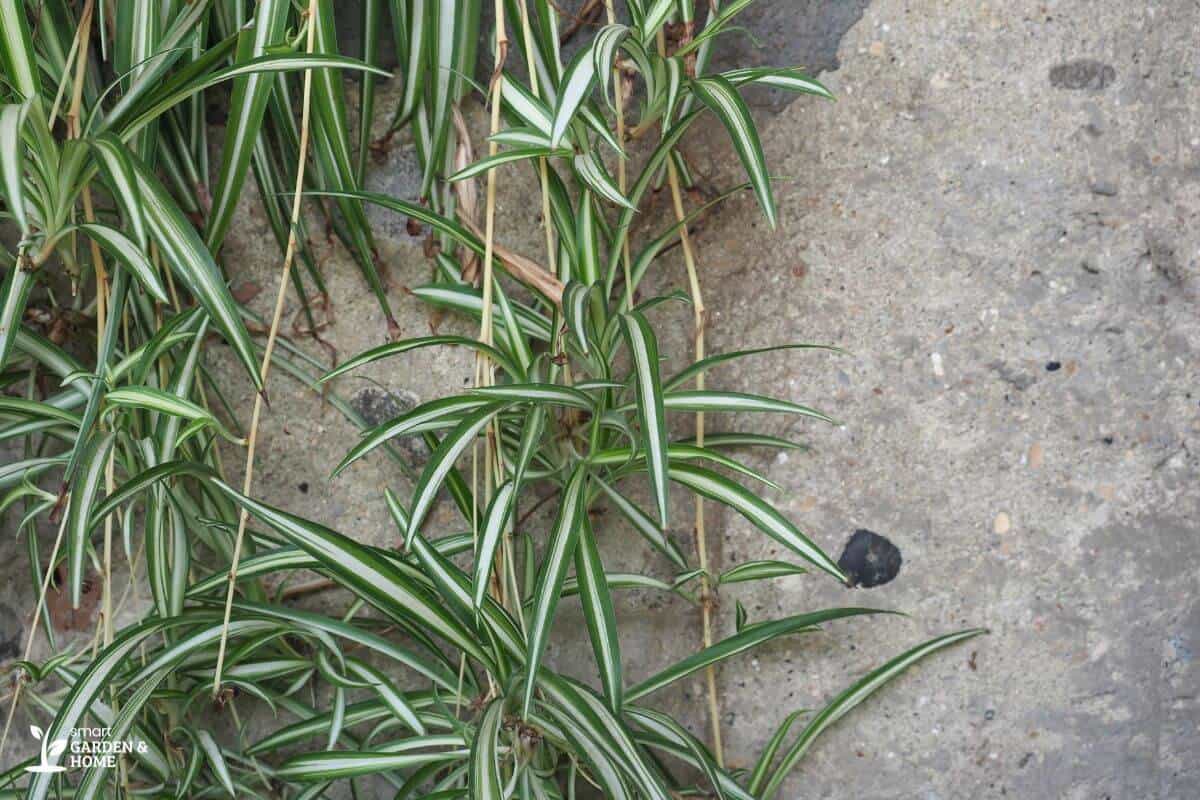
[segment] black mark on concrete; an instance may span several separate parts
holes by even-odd
[[[1184,282],[1184,273],[1180,266],[1174,242],[1157,232],[1150,231],[1145,234],[1147,253],[1156,272],[1162,276],[1171,286],[1181,286]]]
[[[1070,90],[1086,90],[1097,91],[1105,89],[1115,80],[1116,72],[1112,66],[1093,59],[1078,59],[1053,66],[1049,73],[1050,84],[1056,88]]]
[[[753,3],[738,14],[734,23],[745,31],[733,31],[717,39],[710,71],[717,71],[739,67],[766,66],[799,66],[812,75],[839,69],[838,50],[843,37],[861,18],[871,0],[779,0]],[[780,111],[799,96],[795,94],[762,87],[750,87],[746,96],[750,104],[775,112]]]
[[[388,390],[376,387],[365,387],[350,398],[350,406],[361,415],[366,423],[373,427],[393,419],[416,407],[420,400],[415,393],[405,390]],[[392,440],[404,453],[410,463],[417,464],[424,461],[427,452],[420,438],[406,437]]]
[[[373,387],[360,389],[350,400],[351,407],[360,414],[369,425],[376,426],[394,418],[416,406],[418,399],[410,392],[396,392]]]
[[[869,588],[885,584],[894,579],[900,570],[902,558],[900,549],[886,538],[866,529],[857,529],[848,541],[838,562],[838,566],[848,575],[851,585]]]
[[[1046,363],[1045,367],[1046,371],[1053,372],[1058,371],[1062,366],[1061,361],[1053,360]]]

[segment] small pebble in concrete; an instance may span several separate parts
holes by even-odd
[[[1118,188],[1114,183],[1107,181],[1096,181],[1091,184],[1091,192],[1100,196],[1112,197],[1118,195]]]
[[[309,484],[306,482],[302,482],[298,484],[298,490],[303,494],[307,494],[309,490]]]
[[[996,534],[1007,534],[1011,529],[1011,520],[1009,515],[1005,512],[1001,512],[996,515],[993,524],[993,529]]]
[[[943,359],[940,353],[933,352],[931,355],[932,368],[935,376],[939,378],[944,377],[945,373],[943,363]]]
[[[1027,460],[1029,467],[1035,469],[1039,468],[1043,465],[1044,457],[1044,453],[1042,445],[1035,441],[1029,448],[1027,456]]]
[[[902,564],[902,558],[900,549],[886,538],[866,529],[858,529],[849,539],[838,562],[838,566],[848,575],[851,586],[859,586],[870,588],[888,583],[896,577]]]
[[[1046,371],[1050,372],[1054,372],[1060,370],[1062,365],[1060,361],[1053,360],[1046,363],[1045,367]]]

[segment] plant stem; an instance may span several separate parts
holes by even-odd
[[[491,168],[486,175],[484,233],[484,253],[482,279],[482,304],[480,341],[490,346],[493,342],[493,315],[495,234],[496,170]],[[503,64],[506,58],[508,42],[505,25],[505,12],[503,0],[495,0],[495,32],[496,42],[493,74],[490,85],[490,110],[489,131],[492,136],[499,131]],[[499,479],[497,459],[498,423],[494,421],[487,426],[484,462],[484,500],[489,499],[495,481]],[[504,598],[503,581],[495,579],[503,576],[503,565],[507,555],[501,545],[495,556],[491,594],[503,603]],[[491,360],[481,352],[476,359],[476,386],[491,386],[494,381]],[[488,156],[493,157],[498,151],[498,142],[489,137]],[[478,519],[473,531],[478,536]]]
[[[690,241],[676,167],[672,158],[667,155],[667,174],[675,216],[679,225],[680,244],[686,266],[693,309],[694,358],[697,362],[705,358],[705,337],[706,315],[694,252]],[[701,573],[701,605],[703,646],[707,648],[713,645],[712,614],[715,603],[709,573],[704,508],[702,497],[696,493],[694,534]],[[713,754],[719,767],[725,767],[720,722],[720,707],[717,689],[715,665],[709,664],[705,670]],[[696,412],[695,439],[698,447],[703,447],[704,441],[705,421],[704,412]],[[665,56],[665,38],[661,30],[658,35],[658,49]],[[704,373],[700,372],[696,378],[696,389],[704,390]]]
[[[268,375],[282,315],[289,275],[297,247],[297,229],[300,217],[309,137],[309,121],[311,104],[312,69],[306,69],[304,73],[299,150],[288,241],[282,266],[272,320],[260,369],[261,390],[256,393],[248,437],[246,462],[242,493],[248,497],[252,487],[253,471],[260,417],[265,400]],[[222,671],[233,599],[236,586],[238,566],[249,513],[243,506],[239,514],[239,522],[229,574],[222,629],[214,675],[213,697],[220,693]],[[311,55],[314,49],[316,21],[317,0],[310,0],[306,14],[307,30],[306,52]]]
[[[614,96],[617,140],[623,149],[625,140],[623,80],[619,54],[614,61],[613,72]],[[622,241],[622,257],[625,287],[625,301],[627,310],[633,310],[633,293],[629,239],[627,235]],[[617,163],[618,189],[624,197],[627,189],[627,172],[625,160],[619,153]],[[613,25],[616,21],[613,0],[604,0],[608,24]]]

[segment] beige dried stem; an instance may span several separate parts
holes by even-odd
[[[306,69],[304,73],[299,150],[290,222],[290,230],[273,314],[260,370],[262,390],[256,394],[247,442],[247,452],[242,493],[249,497],[252,487],[253,473],[260,418],[265,401],[267,382],[272,357],[282,316],[290,272],[297,248],[297,230],[301,209],[308,146],[311,103],[312,69]],[[214,675],[213,697],[220,694],[222,671],[233,599],[236,587],[237,573],[249,513],[244,507],[239,513],[239,523],[229,573],[222,629]],[[305,17],[307,25],[306,53],[311,54],[314,49],[316,24],[317,0],[310,0]]]

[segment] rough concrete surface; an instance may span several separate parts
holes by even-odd
[[[903,553],[900,574],[881,587],[848,590],[812,574],[722,591],[721,626],[732,631],[735,599],[757,620],[842,603],[901,609],[912,618],[859,618],[734,659],[719,671],[730,764],[748,766],[784,715],[820,704],[866,670],[927,637],[965,626],[987,626],[992,634],[924,663],[829,732],[784,789],[787,798],[1200,798],[1200,578],[1200,117],[1199,5],[1189,0],[1156,3],[896,0],[826,4],[759,0],[760,18],[775,41],[799,42],[820,24],[830,33],[793,58],[830,69],[821,77],[841,99],[758,105],[766,153],[780,184],[781,230],[769,233],[750,197],[733,201],[707,220],[697,237],[714,351],[792,341],[836,343],[851,355],[771,354],[714,372],[710,386],[758,391],[817,406],[842,422],[822,427],[771,417],[710,421],[710,428],[755,429],[805,440],[813,451],[769,460],[748,451],[743,457],[785,488],[769,498],[835,556],[858,527],[886,536]],[[371,457],[331,482],[326,478],[353,439],[353,428],[314,395],[281,377],[262,431],[256,482],[260,496],[368,541],[392,541],[381,487],[409,488],[393,463]],[[621,596],[618,612],[631,682],[695,648],[700,638],[694,607],[635,592]],[[422,351],[363,370],[337,387],[348,398],[368,387],[397,392],[396,404],[448,394],[471,380],[471,357],[462,351]],[[333,324],[323,333],[343,358],[384,341],[384,317],[343,250],[322,250],[334,302]],[[401,218],[372,213],[392,281],[391,298],[405,336],[427,333],[432,315],[401,288],[426,281],[430,268]],[[279,260],[266,223],[250,197],[225,255],[232,270],[264,288],[252,306],[270,308]],[[703,189],[712,193],[739,180],[731,149],[712,123],[685,147]],[[777,554],[742,518],[710,511],[715,558],[725,564]],[[540,237],[527,212],[533,187],[514,176],[499,201],[501,240],[536,254]],[[563,668],[592,680],[578,611],[565,602],[550,656]],[[605,528],[605,563],[667,572],[620,524]],[[399,146],[371,177],[372,187],[411,197],[416,160]],[[655,698],[705,735],[700,680]],[[674,361],[687,350],[687,311],[667,310],[655,318]],[[646,289],[683,285],[683,267],[673,254]],[[231,399],[248,409],[250,395],[218,346],[213,359],[230,373]],[[687,542],[687,508],[677,492],[678,541]],[[467,332],[470,325],[446,316],[440,330]],[[456,523],[448,506],[434,520],[447,531]]]

